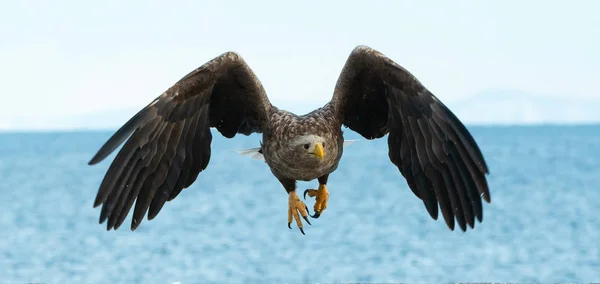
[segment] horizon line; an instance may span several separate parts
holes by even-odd
[[[564,127],[566,128],[571,127],[594,126],[600,126],[600,121],[590,121],[588,122],[559,122],[537,123],[463,123],[467,128],[471,127],[480,128],[517,128],[540,127]],[[0,134],[38,134],[61,133],[88,133],[95,132],[99,133],[104,132],[116,132],[120,127],[108,127],[106,128],[74,128],[70,129],[52,128],[29,129],[25,128],[21,129],[0,129]],[[346,127],[342,127],[342,129],[352,131]],[[210,131],[216,131],[212,126]],[[260,135],[262,133],[252,133],[252,135],[256,134]],[[247,136],[238,133],[237,135]]]

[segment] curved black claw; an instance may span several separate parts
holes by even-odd
[[[291,229],[291,222],[288,223],[288,228]]]
[[[315,214],[313,215],[311,215],[311,217],[316,219],[319,218],[320,214],[321,213],[315,212]]]
[[[304,220],[310,225],[312,225],[307,217],[308,216],[303,216]]]
[[[306,189],[303,194],[304,199],[306,199],[306,195],[309,190],[310,189]]]
[[[299,229],[304,236],[305,234],[303,228],[300,227]]]
[[[312,225],[306,216],[303,216],[303,218],[307,221],[309,225]],[[305,205],[306,210],[309,216],[310,216],[310,212],[308,207]]]

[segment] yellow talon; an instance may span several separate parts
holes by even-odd
[[[310,217],[317,218],[318,218],[322,212],[326,209],[328,201],[329,195],[327,188],[325,184],[320,184],[318,190],[313,189],[309,189],[305,190],[304,195],[304,199],[308,193],[309,197],[315,197],[316,195],[316,201],[314,207],[315,214]]]
[[[300,215],[306,220],[309,225],[311,225],[308,219],[308,207],[300,200],[295,191],[291,191],[289,194],[289,198],[288,203],[289,201],[288,212],[288,228],[292,229],[291,228],[291,223],[294,218],[302,234],[305,234],[303,230],[303,225],[300,219]]]

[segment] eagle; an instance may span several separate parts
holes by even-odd
[[[377,50],[364,45],[358,45],[351,52],[338,78],[331,100],[323,106],[304,115],[298,115],[275,106],[270,102],[260,81],[241,56],[233,51],[223,53],[186,75],[132,117],[109,138],[88,163],[92,165],[100,162],[124,143],[109,167],[99,187],[94,203],[94,208],[102,204],[99,223],[107,221],[107,230],[118,229],[135,203],[130,230],[136,230],[146,214],[149,221],[155,218],[166,202],[175,199],[183,189],[192,185],[200,173],[208,167],[211,155],[212,127],[229,140],[237,135],[263,134],[259,146],[243,152],[262,158],[288,195],[288,229],[294,219],[301,233],[305,234],[300,216],[310,225],[309,217],[315,219],[322,215],[328,204],[328,178],[338,167],[344,148],[343,127],[348,128],[368,140],[378,139],[387,135],[389,161],[397,167],[411,190],[423,203],[431,218],[437,221],[439,208],[449,229],[453,231],[456,221],[463,232],[474,228],[476,218],[481,224],[483,215],[481,198],[490,203],[490,195],[487,181],[488,167],[480,150],[473,137],[460,120],[410,72]],[[317,179],[318,188],[305,190],[303,196],[315,197],[314,214],[310,214],[309,209],[296,193],[297,181],[313,181]]]

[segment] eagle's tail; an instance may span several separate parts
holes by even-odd
[[[257,160],[264,160],[264,157],[262,151],[262,147],[255,147],[257,148],[252,148],[240,150],[236,150],[236,152],[243,156],[247,156]],[[344,140],[343,147],[347,146],[357,141],[358,140]]]
[[[236,150],[239,154],[243,156],[247,156],[257,160],[264,160],[264,157],[262,153],[262,147],[258,147],[254,148],[240,150]]]

